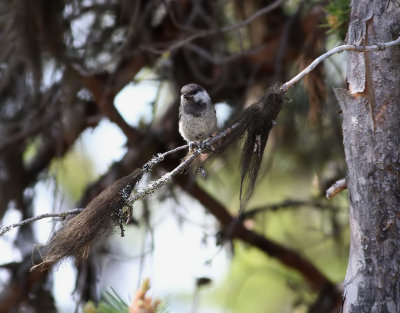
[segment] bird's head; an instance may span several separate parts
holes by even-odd
[[[209,95],[205,89],[199,85],[195,84],[191,83],[193,84],[188,84],[182,87],[181,92],[181,104],[188,103],[204,104],[211,103],[211,100]]]

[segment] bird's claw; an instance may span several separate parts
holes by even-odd
[[[188,143],[189,147],[189,151],[193,151],[194,149],[197,145],[197,143],[192,141],[189,141]]]

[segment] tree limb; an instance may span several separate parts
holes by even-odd
[[[0,227],[0,236],[1,236],[12,229],[16,227],[19,227],[28,224],[32,223],[41,219],[48,218],[53,218],[57,217],[63,219],[69,215],[73,215],[78,214],[84,209],[82,208],[77,208],[75,209],[74,209],[57,213],[47,213],[43,214],[23,220],[23,221],[9,225],[4,227]]]
[[[251,218],[260,213],[267,211],[275,211],[282,208],[297,207],[308,206],[333,211],[337,210],[337,208],[331,205],[330,205],[315,201],[301,201],[291,200],[288,200],[278,203],[271,204],[258,207],[247,210],[244,214],[244,218]]]
[[[337,181],[330,187],[326,190],[326,197],[327,199],[331,199],[337,195],[337,194],[346,189],[347,189],[347,182],[345,178],[342,179]]]
[[[218,29],[204,30],[205,31],[200,30],[196,30],[196,33],[181,40],[171,45],[164,50],[161,50],[148,47],[143,47],[143,49],[148,50],[154,53],[158,54],[162,54],[168,51],[172,51],[177,49],[183,46],[196,39],[214,35],[220,33],[230,32],[237,30],[246,26],[252,22],[259,17],[272,11],[282,5],[285,0],[278,0],[261,9],[256,12],[252,15],[246,19],[236,24],[224,27]]]
[[[344,51],[365,52],[371,52],[383,50],[387,48],[395,46],[400,45],[400,35],[396,40],[388,42],[382,43],[378,43],[374,45],[369,46],[347,45],[342,45],[334,48],[322,55],[317,58],[308,66],[293,78],[289,81],[282,85],[280,88],[285,93],[289,88],[293,86],[298,82],[305,76],[310,73],[313,69],[323,61],[329,57],[337,53],[340,53]]]
[[[234,217],[214,198],[207,193],[196,184],[188,184],[187,178],[183,176],[179,176],[176,180],[180,187],[202,203],[217,219],[220,223],[223,229],[230,230],[232,237],[243,241],[257,248],[272,257],[277,259],[283,264],[300,272],[301,274],[314,290],[319,290],[327,285],[334,286],[332,282],[311,263],[306,259],[296,252],[279,244],[274,242],[259,234],[246,228],[241,221]],[[335,296],[339,297],[339,291]]]

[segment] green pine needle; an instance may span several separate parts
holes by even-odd
[[[329,34],[335,34],[339,36],[343,40],[346,34],[350,17],[350,0],[331,0],[325,8],[327,14],[325,19],[326,23],[321,26],[329,28],[327,32]]]
[[[96,313],[128,313],[128,310],[129,304],[122,299],[112,287],[110,292],[105,292],[104,296],[102,297],[104,298],[99,304]]]

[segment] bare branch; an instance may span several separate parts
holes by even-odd
[[[342,179],[337,181],[332,185],[332,186],[327,189],[326,193],[326,197],[327,199],[331,199],[337,195],[337,194],[346,189],[347,189],[347,182],[345,178]]]
[[[198,146],[194,151],[190,152],[188,157],[173,170],[165,174],[160,178],[152,182],[143,188],[139,189],[136,193],[132,193],[127,200],[127,204],[130,206],[139,199],[143,199],[147,195],[152,194],[156,190],[162,186],[165,185],[171,181],[173,177],[180,173],[192,163],[197,157],[199,155],[212,146],[212,145],[228,135],[233,130],[239,126],[239,121],[228,128],[211,138],[198,143],[194,143]],[[154,165],[162,161],[166,155],[176,152],[188,147],[188,144],[158,155],[152,158],[149,162],[145,164],[142,168],[145,172],[150,172]],[[131,216],[128,216],[127,223],[129,223]]]
[[[252,15],[246,19],[236,24],[220,28],[221,29],[215,29],[200,31],[202,30],[196,30],[196,33],[181,40],[169,46],[167,49],[163,50],[156,49],[149,47],[145,47],[143,48],[157,54],[162,54],[167,51],[171,51],[181,47],[196,39],[205,37],[221,33],[229,32],[237,30],[246,26],[262,15],[266,14],[274,10],[284,3],[285,0],[277,0],[271,4],[266,6],[260,10],[259,10]]]
[[[395,46],[400,45],[400,35],[396,40],[384,43],[378,43],[374,45],[370,46],[346,45],[342,45],[334,48],[322,55],[317,58],[308,66],[293,78],[289,81],[282,85],[280,89],[281,91],[286,92],[289,88],[293,86],[298,82],[305,76],[310,73],[313,69],[323,61],[329,57],[337,53],[340,53],[344,51],[367,52],[371,52],[383,50],[387,48]]]
[[[0,153],[3,153],[6,149],[12,145],[18,144],[19,143],[29,137],[31,137],[36,134],[42,129],[50,124],[50,122],[54,121],[58,112],[54,109],[51,113],[46,116],[42,118],[38,118],[35,120],[33,122],[29,128],[23,130],[18,132],[11,135],[0,144]]]
[[[264,48],[265,50],[265,45],[252,49],[224,56],[214,56],[205,49],[204,49],[197,45],[190,43],[189,43],[184,47],[194,52],[208,61],[214,64],[225,64],[231,62],[240,58],[241,57],[254,55],[261,52]]]
[[[312,263],[306,258],[295,251],[249,229],[243,223],[243,221],[231,215],[227,209],[216,199],[206,192],[196,184],[188,184],[186,177],[182,175],[177,178],[177,182],[183,190],[187,192],[195,198],[208,209],[219,222],[225,231],[231,229],[232,238],[240,240],[276,259],[283,264],[298,271],[310,285],[313,290],[321,290],[325,286],[330,285],[334,287],[333,283]],[[335,292],[331,297],[340,298],[339,292]]]
[[[181,146],[168,151],[163,153],[160,153],[155,156],[149,161],[142,167],[145,172],[150,172],[155,165],[163,161],[166,156],[174,153],[188,148],[188,144]]]
[[[285,201],[278,203],[271,204],[253,208],[248,210],[243,214],[245,219],[246,218],[251,218],[260,213],[267,211],[276,211],[283,208],[290,208],[307,206],[326,210],[335,211],[338,209],[337,208],[331,205],[322,203],[323,202],[311,201],[286,200]]]
[[[29,224],[38,220],[46,218],[55,218],[55,217],[63,219],[69,215],[74,215],[79,213],[84,209],[82,208],[77,208],[70,210],[66,211],[57,213],[47,213],[26,219],[20,222],[3,227],[0,228],[0,236],[1,236],[12,229],[16,227],[19,227],[24,225]]]

